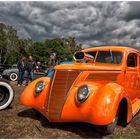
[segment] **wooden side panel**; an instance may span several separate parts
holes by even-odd
[[[106,72],[101,73],[100,71],[100,73],[96,72],[92,72],[94,73],[91,73],[87,76],[86,81],[90,81],[99,80],[107,80],[116,81],[118,76],[120,73],[114,73],[116,72],[108,73],[104,73]]]
[[[61,113],[64,103],[66,99],[66,97],[71,87],[76,79],[80,73],[79,71],[56,71],[56,73],[54,79],[52,83],[52,86],[50,90],[49,96],[48,109],[47,108],[48,112],[48,116],[50,120],[59,120],[60,118]]]

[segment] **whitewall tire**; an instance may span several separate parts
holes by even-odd
[[[14,91],[10,84],[5,81],[0,81],[0,110],[7,108],[12,102],[14,98]]]
[[[11,73],[9,77],[11,81],[16,81],[18,79],[18,75],[15,73]]]

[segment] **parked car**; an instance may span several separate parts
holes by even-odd
[[[12,68],[5,69],[2,74],[2,77],[6,79],[10,79],[12,81],[16,81],[18,78],[18,71],[17,66],[18,65],[14,64],[10,67]]]
[[[0,64],[0,79],[2,79],[2,74],[5,69],[7,69],[11,67],[11,65],[4,64]]]
[[[14,98],[14,94],[15,94],[13,89],[12,86],[8,83],[9,82],[3,79],[1,79],[0,82],[0,110],[2,110],[8,107],[8,105],[9,107],[12,102]]]
[[[18,77],[18,74],[19,72],[16,64],[12,65],[12,67],[3,71],[2,76],[2,77],[6,79],[10,79],[12,81],[17,81]],[[45,75],[45,73],[41,72],[36,72],[38,73],[34,73],[34,75],[33,79],[35,79],[41,77]],[[25,77],[27,77],[28,74],[26,70],[24,76]]]
[[[103,47],[98,47],[85,49],[80,52],[76,52],[74,55],[75,62],[71,64],[57,65],[54,69],[54,73],[51,78],[45,77],[39,78],[29,84],[27,88],[23,92],[20,98],[20,103],[26,106],[32,107],[43,114],[50,122],[85,122],[93,124],[105,133],[112,133],[114,130],[118,122],[122,121],[125,125],[130,122],[135,115],[140,109],[140,52],[132,48],[127,47],[115,46],[107,46]]]

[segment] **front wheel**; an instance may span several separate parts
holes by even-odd
[[[114,119],[112,123],[106,126],[105,127],[104,132],[105,130],[105,134],[109,134],[113,133],[114,129],[115,130],[118,120],[118,114]]]
[[[104,126],[98,126],[96,127],[97,131],[98,131],[106,135],[106,134],[110,134],[113,133],[113,132],[115,129],[118,122],[118,112],[112,123],[109,124]]]
[[[17,73],[11,73],[9,77],[11,81],[15,81],[19,78],[18,77]]]
[[[7,108],[12,102],[14,98],[14,91],[10,84],[5,81],[2,81],[1,79],[0,84],[0,110]]]

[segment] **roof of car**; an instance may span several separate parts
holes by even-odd
[[[131,50],[135,51],[139,52],[139,51],[133,48],[124,46],[101,46],[97,47],[94,47],[85,49],[82,51],[86,52],[98,50],[109,50],[110,49],[116,51],[133,51]]]

